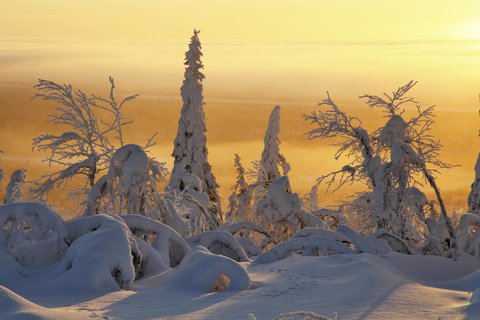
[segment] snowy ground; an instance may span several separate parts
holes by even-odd
[[[205,293],[182,289],[177,286],[160,285],[154,278],[137,282],[132,291],[119,291],[98,297],[90,297],[79,295],[69,295],[55,296],[48,294],[48,288],[42,293],[21,293],[29,302],[4,288],[0,292],[0,319],[8,318],[7,314],[14,314],[14,318],[24,319],[29,313],[48,319],[86,319],[93,318],[116,319],[246,319],[251,312],[259,319],[272,319],[282,313],[300,310],[311,311],[328,316],[336,310],[339,319],[439,319],[480,319],[480,302],[471,303],[471,292],[480,286],[480,263],[470,257],[464,257],[458,262],[431,256],[409,256],[393,253],[384,258],[364,254],[317,257],[293,257],[273,263],[246,265],[252,280],[252,288],[246,291]]]

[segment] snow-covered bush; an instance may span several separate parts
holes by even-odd
[[[25,182],[25,175],[26,169],[18,169],[11,174],[10,180],[6,188],[6,193],[2,203],[6,204],[23,201],[22,200],[23,193],[22,188]]]
[[[201,44],[198,36],[200,31],[194,30],[188,50],[185,55],[185,71],[183,84],[181,88],[181,95],[183,103],[181,114],[178,124],[178,130],[174,144],[173,157],[175,158],[171,176],[169,182],[168,187],[170,191],[179,193],[183,191],[190,182],[185,180],[190,178],[188,174],[196,176],[200,180],[202,192],[206,194],[211,202],[207,209],[212,210],[219,220],[222,219],[220,198],[217,191],[218,185],[212,172],[211,167],[208,161],[208,152],[206,144],[207,140],[206,134],[205,115],[203,109],[203,86],[202,82],[205,77],[201,70],[203,70]]]
[[[248,262],[249,260],[243,248],[237,240],[232,234],[226,232],[220,231],[214,232],[204,232],[190,238],[186,240],[192,247],[200,245],[208,249],[210,252],[228,257],[236,261],[241,262]]]
[[[459,225],[460,231],[458,239],[460,249],[468,254],[472,255],[480,259],[480,216],[473,214],[467,213],[461,216]]]
[[[197,234],[207,230],[215,230],[220,223],[214,203],[212,203],[207,194],[203,192],[203,185],[201,181],[197,176],[185,172],[182,178],[183,184],[183,190],[178,193],[174,190],[169,190],[170,192],[166,194],[166,197],[174,201],[179,207],[184,209],[182,216],[187,221],[190,230],[190,234]]]
[[[0,206],[0,250],[2,250],[13,258],[21,265],[28,268],[41,268],[52,264],[60,260],[64,255],[68,246],[68,231],[64,224],[63,219],[57,214],[42,204],[34,203],[14,203]]]
[[[266,248],[268,245],[277,243],[275,239],[271,237],[267,229],[259,225],[249,222],[243,222],[231,223],[227,223],[222,225],[218,227],[217,231],[225,231],[231,233],[232,235],[236,235],[237,239],[244,249],[248,256],[257,255],[262,250]]]
[[[87,287],[92,291],[117,290],[117,288],[130,289],[136,276],[135,267],[139,267],[142,256],[137,241],[133,238],[128,228],[123,221],[112,216],[102,215],[78,218],[66,223],[69,233],[69,239],[72,244],[68,249],[64,257],[55,268],[58,273],[64,272],[52,282],[57,284],[68,283],[72,289],[82,290]]]
[[[299,254],[306,256],[317,256],[337,254],[353,254],[355,251],[336,241],[326,237],[318,236],[313,237],[297,238],[288,240],[279,244],[271,249],[261,254],[255,261],[257,263],[269,263],[284,259]]]
[[[317,184],[326,182],[327,190],[337,184],[335,190],[347,184],[362,182],[368,187],[368,191],[362,194],[343,208],[352,225],[361,232],[367,234],[381,229],[405,241],[411,249],[420,251],[429,241],[428,235],[430,231],[426,223],[431,205],[422,191],[417,188],[419,178],[424,178],[435,193],[443,220],[448,233],[448,247],[440,253],[443,255],[457,257],[458,255],[453,226],[448,216],[438,187],[432,172],[435,168],[449,168],[448,164],[443,163],[438,157],[441,146],[429,133],[434,121],[433,107],[422,109],[414,99],[406,96],[416,82],[411,81],[394,92],[383,96],[365,95],[361,97],[367,100],[367,105],[371,108],[379,108],[384,112],[387,119],[385,125],[372,133],[363,128],[361,121],[357,118],[349,116],[338,107],[327,93],[327,98],[318,105],[327,109],[304,116],[306,120],[317,127],[307,133],[310,139],[342,139],[334,158],[338,159],[343,155],[353,158],[352,162],[344,166],[339,170],[318,178]],[[410,104],[416,105],[417,114],[406,121],[404,114],[405,107]]]
[[[288,240],[277,245],[259,256],[255,261],[259,263],[268,263],[287,258],[294,255],[300,254],[306,256],[319,256],[337,254],[369,253],[375,255],[383,256],[392,251],[387,242],[374,235],[366,237],[359,234],[346,226],[341,225],[335,231],[331,231],[320,228],[306,228],[298,231]]]
[[[148,158],[142,147],[133,144],[126,145],[117,150],[112,156],[107,174],[97,181],[89,193],[85,211],[85,215],[90,215],[100,213],[103,206],[103,212],[115,212],[119,214],[123,214],[127,213],[134,214],[145,213],[146,209],[148,186]]]
[[[164,262],[171,267],[177,266],[191,249],[188,243],[172,228],[155,220],[139,215],[125,215],[121,217],[134,235],[150,244],[153,248],[159,252]]]
[[[169,252],[174,252],[178,255],[173,255],[179,262],[189,249],[188,244],[174,231],[166,226],[159,227],[155,221],[149,221],[151,228],[158,227],[154,230],[162,230],[162,235],[155,240],[155,247],[134,236],[122,220],[113,216],[99,215],[75,219],[67,222],[50,209],[39,203],[16,203],[0,206],[0,244],[1,262],[4,273],[0,274],[0,282],[12,280],[18,276],[25,281],[43,275],[49,282],[53,289],[62,291],[68,286],[76,290],[93,292],[130,287],[136,277],[149,274],[162,272],[170,268]],[[42,272],[35,271],[41,268]]]
[[[283,240],[289,238],[296,230],[300,228],[300,224],[299,215],[302,209],[301,206],[301,202],[297,194],[292,194],[287,176],[282,176],[270,182],[265,196],[256,203],[255,210],[258,219],[262,225],[266,227],[272,237],[278,240]]]

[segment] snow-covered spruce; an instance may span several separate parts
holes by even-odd
[[[226,217],[227,221],[246,221],[252,217],[250,217],[251,211],[251,204],[252,186],[248,185],[246,181],[246,172],[241,163],[240,155],[236,154],[234,156],[234,168],[237,173],[236,182],[232,188],[232,192],[229,197],[229,201],[228,212],[226,213]]]
[[[203,192],[208,195],[218,218],[221,219],[221,209],[220,198],[217,191],[218,185],[212,172],[211,167],[208,161],[208,156],[205,120],[205,115],[203,109],[203,87],[202,82],[205,77],[201,70],[203,66],[201,59],[202,55],[199,37],[199,31],[195,30],[185,56],[185,71],[183,84],[181,88],[181,95],[183,103],[181,114],[178,124],[178,131],[174,143],[173,157],[175,158],[171,176],[168,186],[172,192],[182,192],[185,187],[185,173],[193,174],[199,178],[202,184]]]
[[[5,175],[4,171],[1,167],[0,169],[0,184],[2,181],[4,179],[4,175]],[[4,153],[2,152],[4,151],[0,150],[0,157],[1,155],[2,154]],[[1,185],[1,184],[0,185],[0,191],[2,190]],[[1,157],[0,158],[1,161]]]
[[[186,240],[192,247],[198,245],[205,247],[212,253],[222,255],[230,258],[236,261],[241,262],[248,262],[249,260],[243,248],[232,234],[226,232],[220,231],[214,232],[204,232],[190,238]]]
[[[268,185],[269,182],[274,180],[283,175],[287,175],[290,170],[290,166],[283,155],[281,154],[279,149],[280,143],[278,136],[280,132],[280,106],[277,105],[272,111],[269,118],[268,128],[267,128],[264,139],[264,148],[262,152],[260,163],[260,167],[261,169],[257,181],[258,184],[264,184]],[[280,175],[279,166],[281,166],[283,171]]]
[[[476,162],[474,170],[475,172],[475,179],[471,186],[471,190],[468,196],[468,200],[469,212],[475,214],[480,214],[480,154],[479,152]]]
[[[10,180],[6,188],[6,193],[2,203],[7,204],[22,201],[22,189],[25,182],[25,175],[26,169],[18,169],[11,174]]]

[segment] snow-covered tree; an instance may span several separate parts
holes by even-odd
[[[475,166],[475,179],[471,186],[471,190],[469,194],[468,199],[469,212],[475,214],[480,215],[480,154],[479,152]]]
[[[6,193],[2,203],[8,204],[22,201],[22,188],[25,182],[25,174],[26,170],[22,169],[18,169],[11,174],[10,180],[6,188]]]
[[[80,196],[80,202],[84,205],[84,198],[94,186],[100,173],[109,168],[111,158],[116,150],[124,145],[123,127],[132,122],[124,119],[123,110],[128,102],[134,99],[139,95],[132,95],[119,100],[115,96],[115,81],[110,77],[110,89],[108,98],[94,95],[88,95],[80,90],[74,90],[71,85],[61,85],[51,81],[39,80],[35,87],[40,92],[34,97],[53,102],[59,105],[55,113],[51,114],[49,122],[60,127],[64,132],[60,134],[45,134],[35,137],[33,141],[33,148],[42,151],[48,152],[49,156],[45,160],[48,164],[63,167],[57,171],[42,177],[36,181],[31,189],[32,197],[38,201],[46,201],[48,193],[57,187],[74,178],[84,177],[85,187],[72,193]],[[148,161],[150,178],[154,179],[162,170],[162,164],[150,157]],[[155,134],[148,140],[145,148],[151,147],[154,143]]]
[[[125,214],[135,214],[148,215],[148,211],[155,209],[155,202],[156,184],[166,176],[166,170],[152,174],[152,166],[149,158],[142,147],[132,144],[120,148],[113,154],[107,174],[101,177],[94,185],[89,193],[85,213],[85,215],[90,215],[102,213],[113,212],[120,215]],[[155,171],[157,166],[153,166]]]
[[[234,158],[234,167],[237,174],[236,181],[232,189],[232,193],[229,198],[229,210],[226,215],[228,220],[243,221],[247,221],[247,216],[250,212],[251,188],[248,184],[246,180],[246,172],[244,168],[241,163],[241,159],[239,155],[235,153]]]
[[[435,193],[449,237],[445,254],[456,257],[458,253],[455,241],[454,229],[448,216],[438,187],[432,172],[437,168],[449,168],[448,164],[443,163],[438,157],[441,146],[429,133],[434,121],[433,107],[422,109],[414,99],[405,95],[417,83],[412,81],[394,92],[383,96],[367,95],[361,96],[370,108],[379,108],[384,112],[387,120],[384,126],[372,133],[363,128],[362,123],[358,118],[349,116],[338,107],[327,92],[327,98],[318,105],[326,107],[327,110],[315,111],[304,118],[318,127],[308,132],[309,139],[330,138],[343,139],[335,156],[337,160],[343,155],[354,160],[337,171],[318,178],[318,183],[326,182],[327,190],[337,183],[338,185],[335,190],[347,184],[362,182],[368,187],[368,191],[355,199],[347,211],[361,216],[362,231],[367,232],[382,229],[406,241],[413,247],[421,247],[427,242],[426,235],[428,228],[426,224],[428,204],[425,194],[417,188],[419,178],[425,179]],[[417,114],[406,121],[403,108],[409,104],[415,105]]]
[[[67,84],[61,85],[51,81],[40,79],[34,87],[40,92],[34,98],[40,98],[47,101],[51,101],[59,105],[55,113],[50,114],[50,123],[61,126],[64,132],[60,134],[45,134],[35,137],[33,141],[33,148],[42,151],[48,152],[49,156],[44,160],[50,165],[57,165],[63,168],[36,181],[32,191],[33,197],[39,200],[43,200],[51,190],[76,176],[84,176],[87,189],[93,187],[99,172],[107,168],[111,157],[115,149],[113,141],[109,136],[113,132],[118,133],[116,137],[122,146],[123,142],[122,127],[129,123],[123,120],[122,109],[127,101],[134,99],[137,95],[129,96],[117,103],[114,93],[115,87],[114,80],[110,77],[110,99],[105,99],[94,95],[90,96],[80,90],[74,90],[72,86]],[[114,118],[109,121],[100,119],[96,112],[102,110],[112,114]]]
[[[194,30],[188,50],[185,55],[185,65],[186,65],[183,84],[181,88],[181,95],[183,103],[181,114],[178,125],[178,131],[174,143],[174,148],[172,156],[175,158],[173,168],[168,187],[171,192],[181,192],[185,189],[186,179],[192,174],[198,177],[202,184],[203,192],[207,194],[213,205],[212,208],[220,219],[221,217],[221,207],[220,198],[217,191],[218,185],[212,172],[211,167],[208,161],[208,152],[206,144],[207,140],[206,133],[205,116],[203,108],[203,86],[202,82],[205,77],[202,72],[203,66],[201,59],[202,57],[201,44],[198,36],[200,31]]]
[[[264,148],[262,152],[261,159],[258,165],[258,173],[257,184],[262,185],[267,188],[269,183],[274,180],[283,175],[287,175],[290,170],[290,166],[283,155],[280,152],[280,141],[278,136],[280,132],[280,106],[277,105],[271,112],[268,125],[264,139]],[[282,169],[282,174],[280,172],[279,165]]]
[[[0,184],[4,178],[4,172],[2,168],[0,168]],[[0,157],[1,155],[2,154],[4,153],[2,152],[4,151],[0,150]],[[1,184],[0,186],[0,191],[1,189]],[[1,157],[0,158],[1,161]]]

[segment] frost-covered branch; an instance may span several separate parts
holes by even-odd
[[[385,93],[381,96],[371,95],[364,95],[359,98],[367,99],[367,107],[381,109],[386,115],[387,121],[383,126],[369,134],[366,130],[361,127],[361,123],[356,117],[350,117],[338,108],[329,96],[318,105],[327,106],[327,110],[315,111],[304,118],[317,127],[306,134],[311,139],[340,138],[339,149],[334,156],[337,160],[343,155],[352,161],[337,171],[324,175],[317,180],[316,186],[322,183],[327,184],[327,190],[331,189],[336,190],[344,185],[363,181],[370,189],[359,196],[344,210],[352,217],[362,216],[355,228],[367,230],[383,229],[414,247],[420,247],[429,237],[426,221],[429,202],[424,193],[417,188],[423,179],[434,190],[449,237],[446,252],[441,253],[454,258],[458,256],[455,241],[455,234],[433,174],[436,170],[452,167],[439,159],[439,152],[442,146],[430,133],[434,120],[434,106],[424,109],[412,98],[406,96],[417,82],[411,81],[389,95]],[[408,120],[403,119],[405,108],[410,105],[414,105],[417,114]]]
[[[418,83],[412,80],[405,85],[400,87],[395,91],[391,94],[383,93],[383,97],[372,95],[365,94],[359,97],[367,99],[367,105],[371,108],[380,108],[385,113],[388,118],[394,115],[403,113],[402,105],[409,103],[415,103],[414,98],[404,96]]]
[[[31,191],[33,198],[44,201],[50,191],[77,176],[84,176],[87,190],[93,188],[99,173],[108,168],[112,156],[116,149],[113,139],[117,140],[120,146],[124,145],[123,127],[132,122],[124,120],[123,111],[126,102],[136,99],[137,95],[131,95],[119,101],[115,96],[115,81],[110,77],[110,86],[109,99],[94,95],[89,96],[81,90],[74,90],[71,84],[60,85],[52,81],[39,79],[34,87],[39,92],[33,97],[58,104],[56,112],[49,115],[49,122],[60,127],[65,131],[60,134],[42,134],[33,139],[32,149],[49,153],[45,160],[50,166],[54,165],[62,168],[35,181]],[[109,121],[101,118],[101,112],[106,112],[113,120]],[[147,145],[152,145],[153,136]]]

